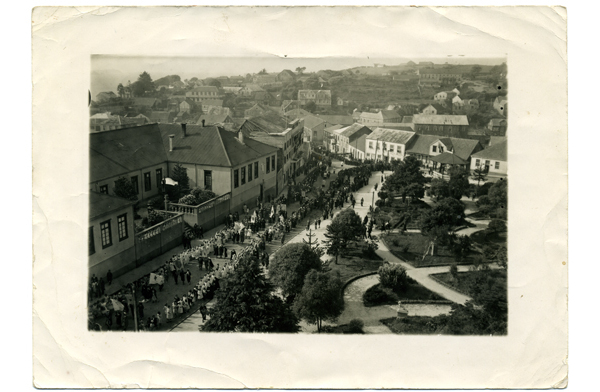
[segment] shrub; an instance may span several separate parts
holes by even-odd
[[[406,274],[406,270],[401,266],[396,264],[394,265],[385,265],[379,268],[378,272],[379,276],[379,280],[382,286],[392,289],[394,291],[406,292],[408,288],[409,282],[408,277]]]
[[[354,319],[349,322],[348,327],[348,332],[351,333],[363,333],[363,329],[364,325],[363,321],[359,319]]]
[[[392,296],[382,289],[380,285],[375,285],[366,290],[363,296],[363,301],[364,305],[368,307],[386,304],[393,303],[397,301]]]
[[[404,253],[408,253],[410,248],[410,244],[406,244],[401,248],[401,252]]]
[[[503,221],[499,219],[492,219],[488,225],[488,229],[491,231],[499,233],[501,232],[505,232],[506,230],[506,223]]]

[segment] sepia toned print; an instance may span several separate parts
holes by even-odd
[[[89,136],[88,329],[93,331],[258,332],[319,334],[506,335],[508,330],[507,273],[507,189],[508,71],[505,58],[339,59],[254,59],[251,64],[230,58],[180,57],[132,57],[93,55],[91,61]]]

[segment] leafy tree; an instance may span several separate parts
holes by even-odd
[[[344,305],[341,293],[343,284],[338,274],[333,274],[325,272],[320,272],[313,269],[307,274],[300,294],[295,298],[293,306],[294,312],[297,316],[304,319],[309,323],[317,325],[318,332],[320,332],[323,320],[335,320],[342,313]]]
[[[452,248],[452,252],[455,258],[455,261],[458,263],[462,262],[470,252],[472,244],[470,237],[465,235],[466,236],[459,236],[453,241]]]
[[[362,236],[364,229],[360,216],[351,208],[346,208],[336,215],[332,221],[332,223],[327,226],[325,236],[327,239],[328,254],[335,255],[335,262],[337,265],[338,257],[346,248],[350,242],[359,240]]]
[[[131,182],[131,181],[124,177],[120,177],[115,181],[115,185],[113,189],[113,193],[117,196],[126,199],[130,201],[138,201],[138,195]]]
[[[387,177],[386,183],[388,183],[390,191],[400,192],[404,200],[407,195],[405,188],[412,184],[425,184],[425,178],[420,171],[421,162],[412,156],[408,156],[401,162],[399,162],[395,169],[393,174]]]
[[[316,111],[317,107],[315,102],[311,100],[312,101],[308,101],[304,106],[304,109],[309,112],[312,113],[313,113]]]
[[[458,200],[451,198],[444,198],[433,208],[425,212],[422,222],[422,229],[426,231],[432,227],[445,225],[450,226],[457,226],[464,218],[464,204]]]
[[[469,183],[468,179],[469,173],[464,169],[459,167],[455,167],[449,170],[450,178],[448,184],[450,197],[460,200],[464,194],[468,191],[469,187]]]
[[[244,257],[239,262],[233,273],[219,283],[220,287],[216,294],[216,302],[214,307],[209,310],[210,318],[203,327],[204,331],[227,332],[295,332],[299,330],[297,317],[293,313],[289,305],[285,304],[282,299],[273,294],[273,285],[262,274],[257,258]]]
[[[321,270],[321,261],[318,255],[312,250],[310,246],[304,243],[289,243],[284,246],[275,254],[274,259],[269,266],[269,275],[271,279],[276,286],[280,287],[284,296],[293,298],[301,292],[305,277],[311,269]]]
[[[123,96],[125,92],[125,88],[122,83],[119,83],[117,87],[117,90],[119,97],[123,97]]]
[[[266,75],[267,73],[266,69],[264,68],[257,73],[260,75]]]
[[[481,72],[482,69],[481,66],[477,65],[475,65],[471,68],[470,73],[470,75],[472,79],[475,79],[477,75]]]
[[[476,192],[477,194],[479,190],[479,186],[481,182],[485,182],[487,178],[486,176],[488,172],[486,168],[488,167],[484,166],[479,166],[473,171],[473,175],[472,178],[477,181],[477,188]]]
[[[303,73],[306,69],[306,67],[298,67],[295,69],[296,71],[299,75],[303,74]]]
[[[148,92],[152,92],[155,90],[155,86],[150,75],[145,71],[139,75],[138,80],[132,84],[133,94],[138,97],[144,96]]]
[[[430,189],[430,195],[435,197],[436,201],[450,196],[450,192],[448,184],[445,180],[436,178],[431,180]]]
[[[409,286],[410,279],[407,275],[406,271],[401,265],[397,264],[388,264],[382,266],[378,269],[379,281],[382,286],[392,289],[393,291],[406,292]]]
[[[477,201],[476,204],[481,212],[488,214],[500,219],[506,219],[507,211],[507,180],[500,180],[492,185],[489,189],[488,194],[480,197]]]
[[[424,187],[422,184],[416,183],[412,183],[403,189],[402,195],[408,197],[414,202],[415,200],[422,199],[424,196]]]
[[[221,83],[219,80],[212,78],[206,78],[204,82],[206,86],[213,86],[219,88],[221,88]]]
[[[506,232],[507,226],[506,228],[506,223],[502,220],[496,219],[492,219],[488,225],[488,230],[489,230],[496,233]]]
[[[179,194],[186,194],[190,191],[189,183],[189,179],[186,168],[185,168],[180,164],[176,164],[173,169],[173,174],[172,172],[171,178],[179,184],[176,187]]]

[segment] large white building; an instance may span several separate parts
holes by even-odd
[[[384,161],[386,162],[394,160],[403,160],[406,155],[406,150],[407,146],[411,141],[415,135],[415,132],[405,130],[401,130],[381,128],[376,128],[373,132],[366,137],[366,143],[365,158],[369,160]]]

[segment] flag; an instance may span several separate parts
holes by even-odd
[[[173,179],[167,177],[167,178],[164,179],[166,185],[172,185],[170,186],[178,185],[178,182],[173,180]]]
[[[164,284],[164,277],[161,277],[163,276],[152,273],[151,272],[149,280],[149,284],[157,284],[159,285]]]
[[[124,309],[124,305],[120,302],[114,299],[111,299],[111,302],[114,310],[117,311],[123,311]]]

